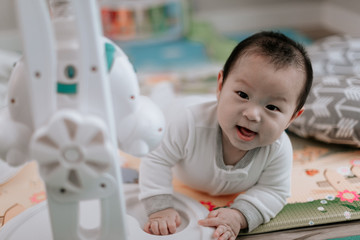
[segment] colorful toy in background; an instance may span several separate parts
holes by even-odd
[[[186,6],[185,1],[179,0],[166,0],[144,1],[121,1],[110,0],[102,2],[101,12],[104,34],[106,36],[120,44],[132,44],[155,41],[163,41],[176,39],[182,36],[185,30],[185,22]]]

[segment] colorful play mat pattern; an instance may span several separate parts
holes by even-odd
[[[311,226],[360,219],[360,150],[357,149],[326,144],[311,140],[307,140],[291,136],[294,148],[294,162],[292,178],[292,196],[288,199],[288,203],[278,215],[278,216],[268,223],[257,228],[254,232],[265,232],[291,228]]]
[[[348,221],[360,219],[360,150],[337,145],[331,145],[290,135],[294,149],[294,162],[292,180],[292,195],[284,209],[271,221],[255,229],[252,233],[258,233],[302,227],[309,227],[323,224]],[[0,186],[0,227],[8,221],[26,209],[46,199],[43,183],[37,172],[37,166],[34,161],[26,165],[17,175],[8,182]],[[175,190],[198,201],[210,210],[220,207],[229,206],[238,194],[214,197],[190,188],[175,179],[174,184]],[[124,182],[137,182],[138,175],[137,170],[141,160],[120,152],[121,157],[126,159],[123,166]]]

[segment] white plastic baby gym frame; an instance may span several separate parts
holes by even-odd
[[[21,240],[30,237],[39,240],[87,240],[190,239],[203,240],[210,239],[214,229],[201,227],[197,223],[198,219],[206,217],[207,209],[194,200],[178,194],[174,196],[175,208],[182,209],[181,215],[183,222],[175,234],[161,237],[145,233],[141,228],[146,220],[145,211],[137,197],[139,191],[136,184],[122,185],[118,148],[133,155],[144,155],[153,149],[160,143],[165,125],[164,117],[159,109],[146,97],[140,96],[136,75],[125,54],[112,43],[102,37],[96,0],[68,0],[72,10],[71,15],[50,18],[45,0],[17,0],[17,12],[23,40],[24,58],[17,63],[10,78],[8,99],[9,107],[0,114],[0,157],[13,166],[18,166],[30,160],[38,161],[40,174],[46,185],[47,201],[29,209],[15,217],[2,227],[0,234],[0,240]],[[97,219],[98,223],[94,224],[80,223]],[[64,0],[53,0],[62,4],[68,2]],[[83,217],[90,212],[94,212],[92,216]]]

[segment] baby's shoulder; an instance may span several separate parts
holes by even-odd
[[[280,154],[283,152],[287,152],[292,151],[292,145],[289,137],[285,131],[284,131],[278,139],[271,144],[261,147],[260,150],[263,151],[268,152],[268,154]]]
[[[285,154],[285,155],[289,154],[292,155],[292,144],[290,139],[286,132],[284,131],[281,135],[274,143],[270,145],[271,149],[270,151],[275,154],[279,154],[281,155]]]
[[[217,120],[217,116],[216,112],[217,106],[217,100],[215,99],[204,99],[204,101],[195,103],[188,106],[187,109],[189,115],[195,123],[195,127],[200,128],[216,128],[216,130],[218,125]]]
[[[195,95],[193,96],[179,97],[172,103],[170,108],[167,110],[166,114],[170,119],[177,118],[186,118],[190,116],[192,118],[196,121],[203,119],[205,117],[206,119],[208,115],[213,115],[213,113],[216,108],[217,102],[215,96],[209,96]]]

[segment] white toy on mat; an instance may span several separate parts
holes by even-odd
[[[64,15],[54,14],[51,22],[45,0],[17,0],[18,19],[23,39],[24,58],[16,64],[9,82],[8,108],[0,113],[0,157],[13,166],[19,166],[30,160],[38,161],[40,174],[46,185],[47,201],[27,210],[8,222],[0,231],[0,239],[19,240],[29,236],[39,240],[90,240],[158,239],[159,236],[147,234],[142,229],[140,218],[145,220],[144,210],[137,198],[138,190],[137,185],[125,185],[125,196],[121,175],[118,148],[133,155],[143,155],[155,148],[160,143],[165,125],[164,118],[160,110],[146,97],[140,96],[136,75],[128,59],[122,51],[108,40],[102,37],[96,0],[53,0],[54,4],[71,6],[71,11]],[[175,195],[175,206],[182,210],[183,225],[176,234],[162,237],[164,239],[210,239],[213,231],[209,228],[204,228],[197,225],[197,220],[206,216],[207,210],[195,201],[183,196]],[[83,215],[93,211],[96,207],[100,209],[90,218],[99,219],[99,223],[91,228],[84,228],[80,222]],[[97,206],[85,204],[85,210],[81,208],[82,204],[96,200]],[[132,216],[127,214],[125,205],[129,206],[128,210]]]
[[[10,81],[8,112],[3,113],[1,117],[1,155],[11,165],[19,165],[31,159],[38,161],[41,175],[45,182],[54,239],[88,239],[92,232],[80,229],[78,223],[79,201],[98,199],[101,203],[101,226],[96,233],[96,239],[126,239],[125,216],[125,201],[121,182],[120,167],[117,148],[118,142],[122,150],[133,154],[146,153],[159,143],[164,127],[164,120],[160,111],[155,106],[139,96],[139,91],[135,74],[125,55],[114,46],[112,64],[122,74],[107,73],[105,58],[105,43],[101,34],[97,7],[95,1],[72,1],[74,17],[56,18],[51,24],[45,0],[18,0],[17,5],[19,22],[23,38],[24,60],[17,63]],[[129,117],[140,121],[128,121]]]

